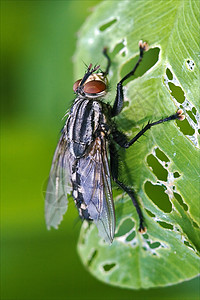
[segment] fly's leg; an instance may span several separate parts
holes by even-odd
[[[123,87],[123,82],[130,77],[133,76],[140,63],[142,60],[144,51],[147,50],[147,43],[140,41],[139,44],[140,56],[136,64],[133,69],[118,82],[117,87],[117,91],[114,104],[112,109],[111,112],[111,117],[117,116],[121,111],[123,107],[124,100]]]
[[[144,218],[141,210],[137,200],[135,196],[134,190],[128,187],[118,180],[118,154],[116,150],[115,145],[112,143],[111,142],[109,146],[110,152],[110,160],[111,174],[113,179],[120,187],[122,189],[129,195],[132,201],[132,202],[136,209],[137,213],[139,217],[139,231],[142,233],[146,231],[146,229],[144,225]]]
[[[129,141],[127,139],[126,135],[117,130],[114,130],[112,134],[114,139],[120,146],[124,148],[128,148],[134,143],[148,130],[152,127],[159,124],[173,120],[177,119],[182,120],[185,118],[183,114],[182,116],[183,111],[180,109],[179,109],[176,114],[174,114],[166,118],[158,120],[158,121],[150,123],[150,122],[134,137]]]
[[[103,50],[103,53],[107,60],[107,66],[105,71],[103,72],[104,76],[108,75],[111,63],[111,60],[107,53],[107,49],[106,46]]]

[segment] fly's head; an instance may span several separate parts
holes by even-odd
[[[98,98],[103,97],[107,93],[108,81],[106,77],[106,74],[102,72],[96,73],[93,72],[97,71],[100,67],[101,66],[97,66],[92,69],[92,64],[90,64],[83,78],[78,80],[74,83],[73,88],[74,92],[79,96],[85,97],[88,98]]]

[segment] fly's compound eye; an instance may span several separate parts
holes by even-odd
[[[88,94],[97,94],[102,92],[106,90],[106,84],[104,82],[96,80],[92,80],[90,81],[84,85],[84,92]]]
[[[73,87],[73,89],[75,93],[82,79],[77,80],[74,84]]]

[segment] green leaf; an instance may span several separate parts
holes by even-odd
[[[114,243],[110,246],[99,238],[96,226],[83,223],[78,246],[78,251],[83,262],[90,272],[100,280],[113,285],[135,289],[169,285],[178,283],[198,275],[200,241],[199,236],[199,203],[198,174],[199,150],[198,152],[199,84],[198,57],[199,25],[197,21],[199,14],[199,2],[193,0],[189,1],[133,1],[105,1],[98,6],[80,31],[75,60],[75,71],[76,79],[81,78],[85,71],[83,60],[86,64],[93,63],[100,63],[103,70],[107,63],[101,52],[104,46],[108,47],[112,61],[111,71],[109,75],[110,89],[105,101],[112,103],[115,97],[116,85],[122,76],[132,69],[138,58],[138,41],[142,39],[148,42],[150,48],[135,75],[124,87],[125,95],[125,103],[123,111],[116,121],[121,129],[131,137],[135,135],[148,120],[156,120],[176,112],[178,108],[182,108],[186,117],[185,121],[172,121],[166,124],[156,126],[125,152],[120,150],[122,164],[121,176],[126,182],[135,189],[144,215],[148,233],[142,235],[137,232],[138,224],[138,217],[129,197],[113,185],[113,189],[116,213],[116,229]]]

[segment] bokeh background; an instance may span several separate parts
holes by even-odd
[[[77,216],[73,201],[70,202],[68,211],[59,229],[47,231],[44,220],[44,200],[43,195],[53,155],[59,136],[59,132],[63,124],[62,118],[74,97],[72,89],[73,81],[78,78],[73,78],[73,55],[75,51],[79,28],[86,18],[92,13],[92,8],[100,1],[1,1],[1,82],[2,86],[1,101],[1,202],[1,299],[9,300],[72,299],[179,299],[198,299],[199,280],[195,279],[175,286],[141,291],[125,290],[103,284],[91,276],[83,267],[76,251],[76,246],[81,224]]]

